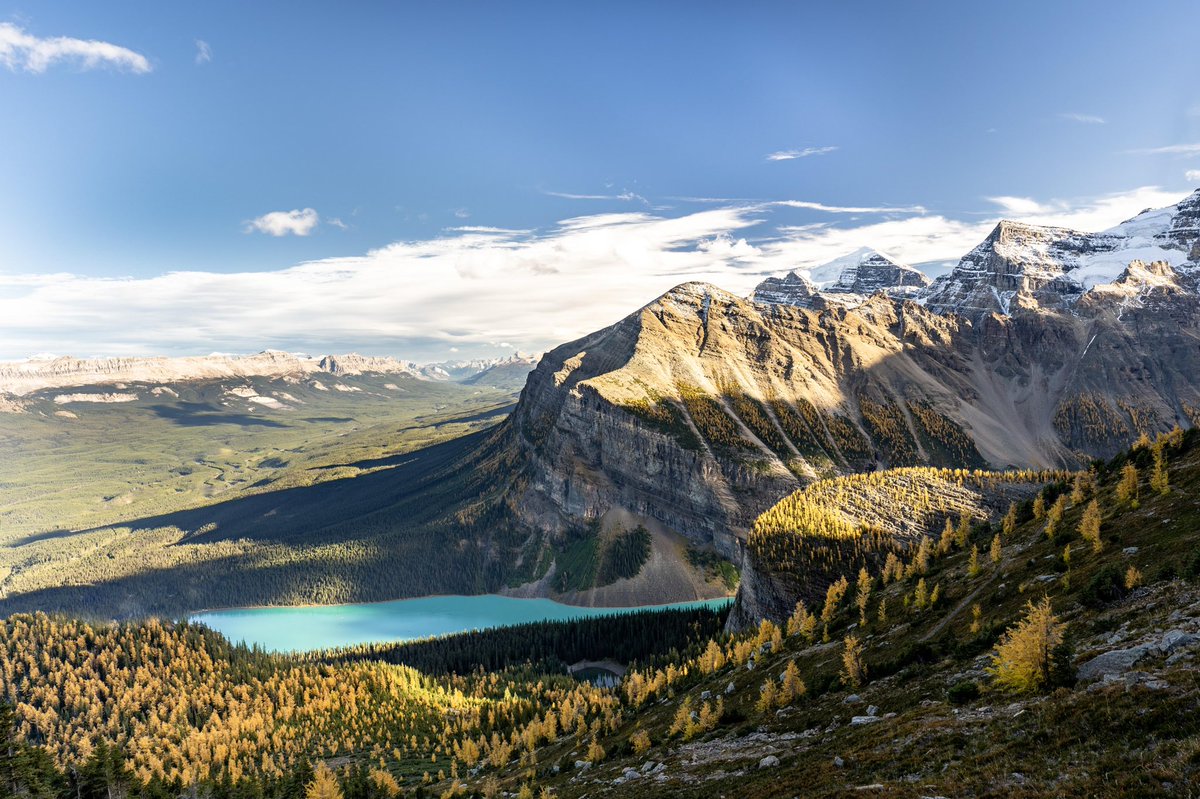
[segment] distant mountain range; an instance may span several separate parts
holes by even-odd
[[[0,363],[0,405],[4,402],[3,395],[9,395],[8,406],[20,407],[12,398],[47,389],[87,386],[105,386],[125,383],[170,384],[190,381],[250,377],[297,378],[316,375],[349,376],[365,374],[391,374],[426,380],[448,380],[504,387],[523,382],[524,376],[537,362],[538,358],[520,353],[498,358],[423,364],[386,357],[376,357],[354,354],[314,356],[271,350],[251,355],[240,356],[219,354],[187,357],[137,357],[80,359],[67,356],[39,356],[22,361]]]

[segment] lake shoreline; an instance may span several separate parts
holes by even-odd
[[[566,606],[600,611],[610,609],[616,611],[629,611],[641,609],[663,609],[697,603],[728,601],[732,602],[736,597],[736,592],[723,596],[682,600],[677,602],[642,605],[583,605],[552,597],[536,596],[524,596],[506,593],[468,594],[430,594],[413,597],[355,602],[333,603],[307,603],[283,605],[256,605],[207,608],[191,611],[182,615],[189,620],[198,615],[244,611],[281,610],[303,610],[381,605],[430,599],[490,597],[498,597],[507,599],[536,601],[544,599]]]
[[[619,607],[593,607],[569,605],[546,598],[518,598],[492,594],[473,595],[442,595],[380,602],[328,605],[251,607],[200,612],[185,617],[189,623],[202,624],[225,636],[230,641],[277,652],[308,652],[382,643],[396,643],[541,622],[562,622],[638,613],[704,608],[723,609],[733,602],[732,597],[687,602]]]

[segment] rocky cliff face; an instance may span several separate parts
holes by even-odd
[[[906,465],[1066,468],[1117,452],[1140,434],[1200,423],[1200,270],[1192,259],[1200,193],[1168,210],[1144,214],[1100,235],[1003,223],[944,279],[925,287],[903,267],[865,252],[821,274],[822,286],[800,273],[765,281],[747,301],[705,284],[682,284],[613,326],[549,352],[531,375],[504,433],[522,478],[509,503],[520,522],[549,534],[615,510],[648,520],[737,558],[758,515],[790,492],[825,477]],[[742,590],[764,608],[789,594],[752,566]]]
[[[1081,463],[1086,457],[1111,454],[1141,433],[1192,423],[1200,408],[1200,343],[1193,293],[1176,288],[1182,278],[1169,267],[1132,267],[1126,282],[1140,291],[1137,305],[1095,294],[1093,314],[989,315],[976,322],[938,315],[914,303],[876,297],[857,309],[831,308],[821,311],[751,303],[701,283],[681,286],[611,328],[553,350],[531,375],[509,426],[530,480],[515,506],[526,521],[544,530],[598,516],[615,507],[653,520],[731,555],[756,515],[790,490],[822,476],[910,464],[1046,467]]]

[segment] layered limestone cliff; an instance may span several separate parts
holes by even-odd
[[[1163,213],[1150,211],[1101,236],[1003,224],[943,281],[897,297],[880,290],[851,306],[827,300],[833,292],[797,274],[766,284],[748,301],[706,284],[682,284],[612,327],[557,348],[533,372],[503,435],[522,479],[508,502],[519,522],[550,535],[616,510],[649,520],[736,560],[742,557],[753,520],[782,497],[821,478],[898,466],[1070,468],[1116,453],[1137,436],[1200,423],[1200,271],[1191,259],[1199,194]],[[795,600],[774,578],[743,559],[746,618]],[[862,285],[862,268],[844,284]],[[1163,255],[1146,261],[1133,254]]]

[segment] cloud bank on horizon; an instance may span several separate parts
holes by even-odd
[[[841,209],[810,202],[747,202],[670,215],[647,212],[600,213],[566,219],[545,230],[515,230],[478,226],[453,228],[432,239],[397,242],[361,255],[321,259],[266,272],[176,271],[152,277],[117,279],[64,274],[0,274],[0,357],[12,359],[47,351],[81,355],[196,354],[210,351],[249,352],[269,347],[305,351],[357,351],[436,359],[452,351],[481,353],[514,347],[539,352],[613,322],[682,281],[702,280],[744,295],[765,275],[817,266],[866,245],[903,261],[939,272],[983,239],[1000,217],[1085,230],[1103,230],[1147,208],[1171,205],[1183,195],[1143,186],[1127,192],[1074,201],[1005,196],[990,198],[991,211],[965,220],[917,208],[891,209],[864,205],[854,223],[777,224],[772,217],[792,204],[837,215]],[[269,235],[307,234],[320,220],[314,209],[269,213],[250,223]]]

